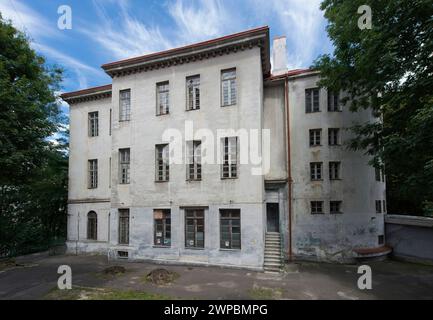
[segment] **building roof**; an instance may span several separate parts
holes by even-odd
[[[257,46],[261,48],[261,53],[263,73],[266,75],[270,73],[270,58],[269,29],[268,25],[262,27],[256,28],[233,34],[177,48],[113,62],[102,65],[102,68],[111,76],[118,76],[176,65],[209,58],[251,48]]]
[[[60,97],[65,101],[71,104],[79,102],[94,100],[102,98],[106,98],[111,97],[112,85],[108,84],[106,85],[98,86],[85,89],[66,93],[61,94]]]

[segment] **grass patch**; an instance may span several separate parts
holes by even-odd
[[[174,298],[168,296],[159,294],[155,294],[141,291],[127,290],[121,290],[106,288],[92,288],[74,287],[70,290],[60,290],[57,288],[55,288],[48,293],[44,298],[46,300],[169,300]]]
[[[274,288],[258,287],[258,286],[251,289],[248,291],[249,295],[252,299],[259,300],[272,300],[281,299],[283,295],[283,290],[279,288]]]

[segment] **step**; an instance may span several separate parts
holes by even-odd
[[[274,261],[265,261],[264,264],[265,267],[276,267],[280,268],[282,264],[281,265],[281,261],[276,262]]]
[[[281,252],[279,250],[277,251],[278,250],[273,251],[265,250],[264,255],[267,256],[276,256],[280,257],[281,256]]]
[[[266,236],[265,239],[270,240],[276,240],[280,241],[282,239],[280,237],[268,236]]]
[[[268,243],[276,243],[280,244],[282,242],[280,240],[266,239],[265,242]]]
[[[269,248],[278,249],[280,250],[281,246],[280,244],[272,243],[268,243],[266,244],[265,245],[265,249]]]
[[[264,256],[265,260],[270,259],[280,260],[279,261],[281,260],[281,256],[279,255],[269,255],[265,254]]]

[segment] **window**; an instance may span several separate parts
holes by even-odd
[[[383,213],[386,213],[387,212],[386,207],[386,200],[381,201],[383,202],[383,207],[382,210],[383,208]]]
[[[342,201],[330,201],[330,213],[333,214],[337,214],[342,213],[341,207],[342,205]]]
[[[237,168],[237,137],[226,137],[221,139],[223,143],[222,176],[223,179],[228,178],[237,178],[238,171]]]
[[[166,209],[162,210],[158,209],[159,210],[154,210],[154,244],[158,246],[171,246],[171,214],[170,209]]]
[[[156,113],[157,115],[161,115],[168,114],[169,112],[169,83],[168,81],[166,82],[158,83],[157,86],[157,102]]]
[[[338,128],[329,128],[328,131],[328,143],[331,147],[332,146],[340,145],[340,141],[339,137],[340,131]]]
[[[305,92],[305,101],[306,113],[319,112],[320,110],[319,88],[314,88],[310,89],[306,89]]]
[[[311,201],[311,214],[323,214],[323,201]]]
[[[88,160],[88,188],[90,189],[97,188],[98,184],[98,160],[96,159],[91,159],[93,160]]]
[[[97,216],[96,212],[92,211],[90,211],[87,216],[87,239],[90,240],[97,240]]]
[[[376,209],[376,213],[382,213],[382,201],[380,200],[376,200],[375,203]]]
[[[375,180],[380,182],[381,180],[381,169],[379,168],[375,168]]]
[[[227,106],[236,104],[237,97],[236,80],[236,70],[235,68],[233,69],[223,70],[221,73],[221,92],[222,96],[221,98],[222,102],[222,106]]]
[[[313,146],[320,146],[321,144],[321,134],[322,130],[320,129],[313,129],[309,130],[309,139],[310,147]]]
[[[331,91],[328,91],[328,111],[331,112],[336,112],[341,111],[341,109],[339,103],[339,94]]]
[[[200,77],[198,74],[197,76],[187,77],[186,80],[186,85],[187,89],[186,98],[187,110],[195,110],[200,109]]]
[[[311,163],[310,164],[310,172],[311,180],[321,180],[322,178],[322,162],[313,162]]]
[[[161,145],[156,145],[156,178],[155,176],[156,181],[169,181],[169,144],[159,144]]]
[[[91,112],[89,113],[88,114],[88,133],[89,137],[94,137],[98,136],[99,127],[98,124],[98,112]]]
[[[187,144],[188,155],[187,164],[187,180],[201,180],[201,141],[188,141]]]
[[[118,239],[118,243],[124,245],[128,245],[129,243],[129,209],[119,209],[119,220]]]
[[[204,209],[185,209],[185,246],[188,248],[204,248],[205,223],[204,218]]]
[[[124,149],[119,149],[119,178],[120,184],[129,184],[130,182],[130,150],[131,149],[128,148]]]
[[[336,180],[340,179],[340,169],[341,163],[339,162],[329,162],[329,179],[332,180]]]
[[[121,90],[120,93],[120,98],[119,117],[119,121],[128,121],[130,120],[131,100],[130,89],[126,89],[128,90]]]
[[[220,248],[225,249],[241,249],[241,239],[240,216],[240,209],[220,209]]]
[[[378,238],[378,245],[383,245],[384,243],[384,235],[379,235]]]

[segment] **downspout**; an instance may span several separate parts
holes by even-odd
[[[289,100],[289,95],[288,78],[285,78],[285,105],[287,121],[287,162],[288,186],[288,228],[289,238],[288,236],[289,244],[289,248],[288,256],[290,262],[293,258],[292,245],[292,188],[291,165],[291,154],[290,131],[290,123]]]

